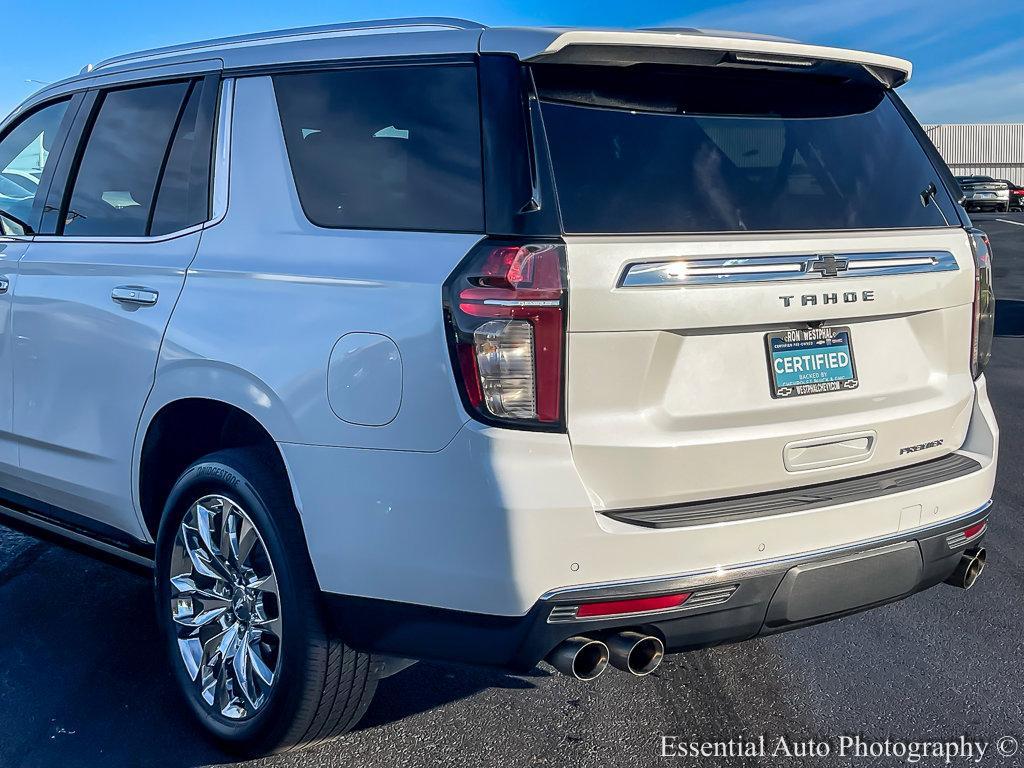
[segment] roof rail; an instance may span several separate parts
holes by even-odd
[[[642,27],[638,28],[638,31],[646,31],[672,33],[699,34],[702,34],[702,30],[697,28],[689,27],[663,26],[656,26],[652,27]]]
[[[274,41],[290,38],[299,39],[306,37],[326,36],[335,33],[345,33],[372,32],[376,30],[412,31],[424,28],[466,30],[484,29],[485,25],[473,21],[450,17],[409,17],[404,18],[372,20],[278,30],[194,42],[146,50],[105,59],[94,66],[94,70],[141,60],[213,49]]]

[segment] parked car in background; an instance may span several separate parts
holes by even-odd
[[[983,212],[1005,212],[1009,210],[1011,201],[1008,182],[997,180],[989,176],[973,175],[975,176],[961,176],[955,177],[964,195],[964,207],[970,212],[974,211]]]
[[[590,681],[610,666],[639,679],[656,669],[665,654],[790,630],[897,600],[944,582],[969,589],[983,569],[999,434],[985,386],[994,319],[990,244],[957,204],[956,182],[895,90],[910,78],[910,62],[887,56],[721,32],[491,28],[456,19],[401,19],[252,35],[119,56],[35,94],[0,126],[0,169],[30,150],[42,173],[29,201],[10,187],[0,201],[0,341],[0,517],[152,569],[163,648],[187,705],[210,734],[247,753],[281,750],[342,734],[362,718],[379,680],[422,658],[526,671],[545,659],[562,673]]]
[[[1009,191],[1009,211],[1024,211],[1024,187],[1016,184],[1008,180],[1000,180],[1008,185]]]

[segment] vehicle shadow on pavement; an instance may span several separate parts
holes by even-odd
[[[375,698],[366,715],[354,731],[359,731],[392,723],[423,712],[432,710],[452,702],[470,697],[486,689],[527,689],[535,687],[528,679],[533,676],[549,677],[551,675],[538,669],[525,675],[513,676],[500,671],[483,668],[435,664],[422,662],[380,682]]]
[[[193,721],[177,690],[158,637],[149,579],[56,546],[24,537],[0,525],[0,617],[0,765],[4,768],[83,768],[97,766],[188,768],[237,762],[237,758],[222,751]],[[420,664],[381,682],[379,694],[359,729],[387,724],[472,695],[486,687],[531,687],[529,682],[494,671],[453,669],[433,664]]]

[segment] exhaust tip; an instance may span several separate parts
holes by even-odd
[[[987,551],[982,547],[977,549],[966,551],[961,558],[956,569],[945,582],[968,591],[973,587],[984,570],[987,560]]]
[[[965,589],[969,589],[974,586],[984,569],[987,561],[987,551],[983,548],[979,548],[974,555],[970,564],[969,564],[965,578]]]
[[[615,635],[608,639],[608,646],[610,653],[610,663],[617,668],[638,677],[645,676],[655,671],[660,665],[664,657],[664,644],[659,638],[633,631],[627,631]]]
[[[579,680],[586,681],[596,679],[605,671],[608,665],[610,655],[608,646],[604,642],[581,636],[576,636],[563,641],[548,657],[548,662],[562,673]]]

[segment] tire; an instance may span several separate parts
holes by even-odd
[[[377,685],[368,654],[356,651],[331,635],[322,615],[319,594],[297,512],[277,458],[265,450],[231,449],[207,455],[186,469],[168,495],[157,539],[155,575],[158,619],[176,677],[190,707],[205,729],[230,749],[248,756],[279,752],[331,739],[353,728],[367,710]],[[208,522],[206,544],[200,532],[200,516]],[[224,524],[238,535],[221,539]],[[231,658],[231,663],[216,666],[217,659]],[[172,587],[172,567],[178,579]],[[248,552],[244,562],[235,555]]]

